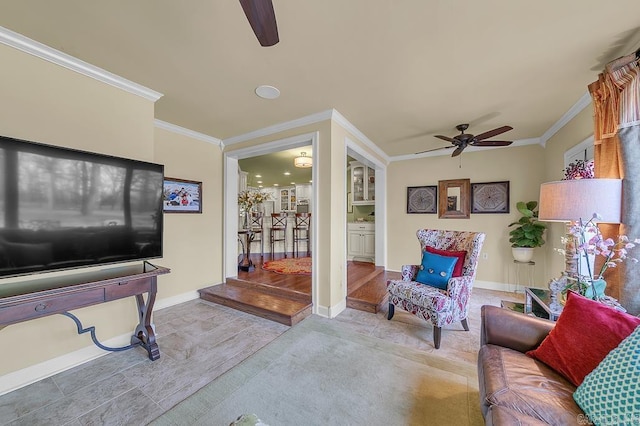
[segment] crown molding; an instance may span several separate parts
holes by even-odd
[[[224,146],[221,140],[217,138],[201,133],[176,125],[158,119],[154,119],[154,126],[171,132],[192,138],[206,142],[211,143],[218,146],[222,149]]]
[[[576,116],[590,104],[591,104],[591,97],[588,91],[582,95],[582,96],[562,117],[543,134],[540,138],[540,143],[543,147],[546,146],[546,142],[556,133]]]
[[[313,124],[331,119],[333,110],[327,110],[313,114],[297,119],[277,124],[240,135],[228,138],[222,140],[222,143],[227,146],[270,135],[303,126]]]
[[[3,27],[0,27],[0,43],[4,44],[31,55],[50,62],[81,74],[144,98],[153,102],[157,101],[163,94],[123,78],[117,75],[83,61],[72,56],[57,50]]]
[[[388,163],[390,162],[390,157],[383,151],[372,141],[358,129],[340,113],[337,110],[333,109],[331,118],[355,136],[371,150],[374,152]]]

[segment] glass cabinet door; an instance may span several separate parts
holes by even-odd
[[[353,198],[353,202],[361,202],[365,200],[364,185],[364,179],[365,171],[364,166],[359,165],[355,166],[355,164],[352,169],[352,186],[353,192],[352,196]]]
[[[375,170],[372,168],[367,168],[367,201],[371,201],[375,200]]]
[[[281,190],[280,191],[280,210],[282,211],[289,210],[289,192],[287,189],[283,189]]]

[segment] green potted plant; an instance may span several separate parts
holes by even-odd
[[[512,245],[512,253],[515,260],[519,262],[530,262],[533,256],[533,249],[542,246],[545,242],[542,236],[547,226],[537,221],[538,213],[535,209],[538,205],[537,201],[524,202],[520,201],[516,205],[517,210],[523,215],[519,220],[508,225],[510,227],[516,225],[518,226],[509,232],[510,238]]]

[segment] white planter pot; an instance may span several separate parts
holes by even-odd
[[[533,254],[534,248],[520,247],[512,247],[512,254],[514,258],[516,261],[525,263],[531,261],[533,257]]]

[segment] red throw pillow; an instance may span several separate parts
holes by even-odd
[[[528,355],[546,364],[561,374],[577,387],[582,383],[586,375],[596,368],[601,361],[628,336],[640,325],[640,318],[622,312],[596,301],[592,300],[570,291],[568,295],[566,304],[555,326],[537,349],[527,352]]]
[[[462,276],[462,271],[467,251],[455,251],[443,250],[439,249],[429,246],[425,246],[425,251],[443,256],[452,257],[457,257],[458,259],[456,262],[452,275],[452,277],[458,277]]]

